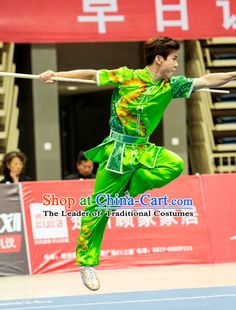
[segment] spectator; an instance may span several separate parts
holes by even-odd
[[[65,177],[65,180],[84,179],[90,179],[95,178],[95,174],[93,174],[94,165],[93,161],[89,160],[84,156],[84,152],[82,151],[80,151],[78,156],[76,165],[77,171],[77,173],[69,175]]]
[[[27,158],[26,158],[25,154],[19,151],[14,151],[7,153],[4,157],[2,161],[2,166],[1,168],[4,179],[0,181],[0,183],[15,183],[25,181],[29,181],[30,179],[28,176],[24,175],[24,170]]]

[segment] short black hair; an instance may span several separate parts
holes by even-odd
[[[165,60],[172,51],[179,50],[180,46],[179,42],[169,37],[156,37],[158,38],[153,38],[149,40],[144,43],[144,56],[146,65],[151,65],[154,61],[155,57],[158,55],[162,56]]]
[[[81,151],[79,151],[77,158],[77,163],[80,163],[81,161],[85,161],[89,160],[85,157],[84,152],[82,149]]]

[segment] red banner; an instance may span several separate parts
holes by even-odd
[[[28,239],[29,253],[31,264],[31,274],[51,272],[55,271],[59,272],[68,271],[73,271],[78,269],[75,264],[75,249],[80,229],[81,216],[61,216],[62,212],[83,209],[82,207],[78,207],[79,203],[81,197],[86,197],[92,194],[94,180],[81,180],[77,181],[39,182],[30,182],[22,183],[23,196],[26,224]],[[64,197],[73,197],[76,201],[67,200],[63,200]]]
[[[161,197],[167,197],[169,202],[173,202],[177,199],[193,199],[193,216],[185,216],[155,215],[149,206],[141,211],[151,212],[144,214],[140,213],[136,217],[128,214],[110,217],[105,234],[101,255],[101,268],[118,268],[130,266],[139,266],[187,263],[212,263],[209,238],[204,213],[202,195],[198,175],[189,177],[182,177],[162,189],[149,192],[150,197],[157,199]],[[93,181],[79,181],[41,182],[34,182],[22,183],[23,189],[23,197],[32,273],[40,273],[70,271],[76,270],[75,259],[75,248],[80,228],[81,216],[77,214],[69,216],[60,215],[73,211],[83,210],[83,199],[92,194]],[[174,211],[183,211],[184,207],[174,207]],[[128,211],[120,207],[119,212]],[[147,203],[148,199],[146,195],[144,202]],[[164,212],[166,208],[159,211]]]
[[[149,192],[151,197],[168,197],[168,201],[175,199],[192,199],[194,212],[194,216],[179,216],[179,217],[167,215],[153,216],[129,216],[123,217],[120,216],[111,218],[105,234],[103,249],[101,254],[103,258],[103,264],[107,265],[113,268],[116,267],[137,266],[181,264],[186,263],[211,263],[211,253],[205,218],[203,208],[203,204],[199,180],[197,176],[191,177],[182,177],[161,189],[153,190]],[[174,208],[174,211],[184,210],[180,208]],[[165,211],[165,208],[160,208],[160,212]]]
[[[194,39],[223,36],[235,36],[236,20],[236,2],[229,0],[146,0],[126,1],[128,0],[70,0],[70,2],[63,0],[57,0],[56,2],[49,0],[42,0],[39,5],[37,1],[23,0],[1,0],[0,27],[0,41],[9,42],[83,42],[106,41],[142,41],[154,36],[165,35],[181,39]]]
[[[217,177],[213,175],[204,175],[202,178],[204,193],[204,198],[206,206],[206,215],[210,236],[214,263],[236,262],[236,227],[235,223],[236,215],[236,195],[235,190],[236,178],[236,174],[226,174],[224,175],[217,175]]]

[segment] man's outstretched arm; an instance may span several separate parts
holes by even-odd
[[[97,72],[96,70],[88,69],[84,69],[86,70],[81,69],[81,70],[64,71],[56,72],[49,70],[44,72],[39,75],[41,80],[49,84],[51,84],[55,82],[49,79],[52,77],[73,78],[98,81],[97,80]]]
[[[202,77],[194,79],[194,90],[197,90],[202,88],[206,88],[217,87],[225,84],[235,79],[236,79],[236,71],[232,72],[224,73],[212,73],[204,75]]]

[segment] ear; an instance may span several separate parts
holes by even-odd
[[[158,55],[156,55],[155,60],[157,63],[157,64],[161,65],[164,59],[162,56]]]

